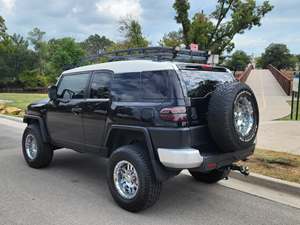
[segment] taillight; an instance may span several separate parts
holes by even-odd
[[[160,113],[160,117],[162,120],[176,122],[187,122],[187,120],[186,107],[172,107],[168,108],[165,108],[161,109]]]

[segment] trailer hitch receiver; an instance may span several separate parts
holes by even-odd
[[[230,167],[231,170],[235,170],[240,172],[242,174],[246,176],[248,176],[250,174],[249,169],[249,167],[247,166],[242,165],[232,164]]]

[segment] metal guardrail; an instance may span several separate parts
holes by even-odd
[[[269,64],[267,67],[273,75],[285,92],[289,97],[291,95],[292,81],[291,79],[274,67],[273,65]]]
[[[236,79],[243,83],[245,83],[251,72],[252,69],[253,71],[254,67],[252,64],[249,64],[248,66],[242,74],[238,77]]]

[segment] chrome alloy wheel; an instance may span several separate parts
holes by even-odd
[[[131,199],[135,197],[138,191],[139,187],[139,180],[137,172],[135,168],[130,162],[124,160],[119,162],[118,162],[114,169],[113,177],[115,186],[116,187],[119,194],[126,199]]]
[[[30,160],[34,160],[37,156],[37,154],[38,148],[36,139],[34,135],[30,134],[28,134],[25,141],[25,147],[26,153],[28,157]]]
[[[235,129],[243,138],[249,135],[249,134],[253,127],[255,122],[255,118],[253,106],[252,102],[248,99],[246,95],[244,95],[241,93],[237,98],[235,102],[234,109],[234,123]]]

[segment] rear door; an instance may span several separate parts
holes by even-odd
[[[55,102],[51,102],[48,106],[47,117],[47,124],[50,136],[53,141],[63,146],[79,150],[83,148],[84,144],[83,128],[82,119],[82,111],[83,103],[85,99],[86,95],[87,87],[90,77],[90,73],[88,72],[76,74],[63,75],[59,82],[58,87],[58,93],[59,101]]]
[[[85,142],[87,150],[94,151],[98,152],[103,144],[103,140],[104,136],[106,122],[111,102],[110,97],[110,91],[111,81],[113,77],[113,72],[109,71],[97,71],[93,73],[89,89],[88,97],[84,103],[83,108],[83,120],[85,136]]]
[[[182,78],[184,85],[186,89],[186,93],[190,100],[191,106],[188,111],[190,124],[191,125],[207,124],[206,117],[210,95],[215,89],[216,89],[217,85],[222,83],[229,82],[233,82],[234,78],[232,74],[227,72],[207,71],[202,71],[195,68],[191,69],[184,69],[179,72]]]

